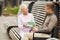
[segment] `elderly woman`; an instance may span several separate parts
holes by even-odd
[[[26,5],[22,4],[21,7],[21,13],[18,17],[18,26],[20,29],[20,36],[23,38],[20,40],[24,40],[23,39],[24,34],[29,33],[31,31],[31,27],[30,27],[27,25],[29,21],[30,22],[34,22],[35,24],[33,14],[32,13],[28,13],[28,7]],[[35,29],[34,27],[32,31],[33,31],[34,33]]]

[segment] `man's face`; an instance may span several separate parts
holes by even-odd
[[[52,9],[46,6],[45,8],[46,12],[46,13],[51,14],[52,13]]]
[[[23,6],[21,10],[22,12],[22,13],[26,15],[28,12],[28,8],[24,7]]]

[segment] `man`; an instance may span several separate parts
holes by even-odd
[[[38,30],[36,31],[47,31],[51,32],[54,27],[55,27],[57,22],[57,18],[55,14],[54,13],[54,4],[52,3],[47,3],[45,9],[46,7],[45,11],[46,9],[46,14],[47,14],[44,24],[43,23],[42,27],[37,27]],[[24,40],[28,40],[31,39],[32,40],[33,38],[33,33],[27,33],[26,35],[25,33]],[[37,36],[37,33],[36,34]]]
[[[41,29],[39,28],[40,31],[52,31],[53,27],[55,26],[57,22],[57,18],[55,14],[54,13],[54,4],[53,3],[50,3],[46,4],[46,8],[45,6],[46,10],[45,8],[47,15],[45,21]]]

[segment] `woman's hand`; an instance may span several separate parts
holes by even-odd
[[[22,25],[24,26],[22,27],[26,27],[27,28],[28,27],[26,23]]]

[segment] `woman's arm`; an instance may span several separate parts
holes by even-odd
[[[22,25],[20,16],[18,16],[18,27],[21,28],[24,26]]]

